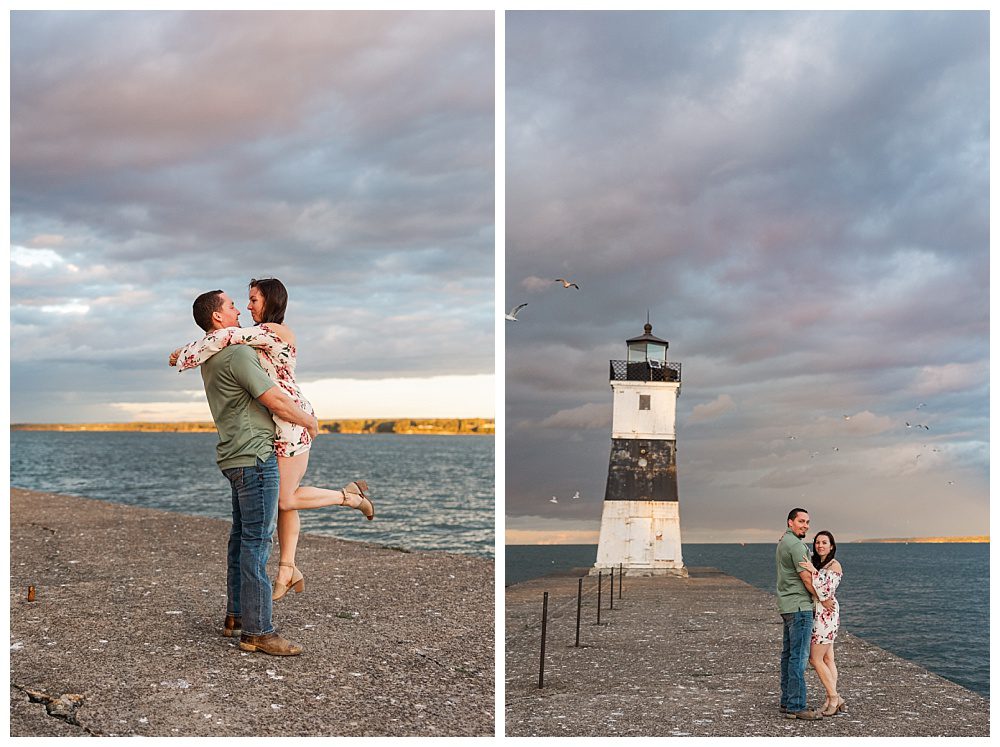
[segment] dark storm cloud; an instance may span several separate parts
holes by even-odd
[[[886,536],[902,513],[915,533],[984,533],[987,511],[988,221],[988,15],[980,12],[936,13],[513,13],[507,15],[506,305],[528,301],[517,323],[507,323],[508,512],[516,529],[545,528],[568,519],[596,529],[611,434],[598,415],[610,403],[607,360],[625,357],[624,339],[640,333],[648,308],[656,334],[672,342],[668,356],[683,363],[684,384],[678,407],[679,476],[685,531],[701,540],[780,527],[783,504],[811,498],[855,536]],[[961,511],[910,517],[916,492],[923,506],[950,495]],[[856,433],[844,416],[867,412],[886,428]],[[547,497],[572,483],[588,501],[547,505]],[[903,425],[917,417],[933,421],[922,438]],[[556,277],[572,278],[580,291],[549,282]],[[871,506],[879,508],[876,526],[866,527]],[[870,501],[845,500],[845,491]]]
[[[200,292],[221,286],[243,306],[249,277],[279,276],[290,289],[289,318],[310,361],[302,378],[371,377],[487,373],[493,371],[493,15],[486,12],[316,12],[17,12],[12,15],[11,98],[12,351],[16,385],[30,385],[40,369],[70,355],[99,365],[128,339],[132,358],[155,353],[157,361],[198,332],[190,319],[190,302]],[[168,399],[179,388],[149,379],[147,396]],[[33,419],[29,405],[20,404],[13,418]],[[116,381],[117,387],[142,392],[147,385]]]

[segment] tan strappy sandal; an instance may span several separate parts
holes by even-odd
[[[279,566],[289,567],[293,568],[292,578],[287,585],[276,580],[273,585],[272,601],[276,601],[285,596],[290,589],[300,594],[304,589],[304,576],[293,563],[279,562]]]
[[[830,717],[841,711],[846,711],[846,703],[843,698],[838,695],[836,702],[828,702],[826,706],[822,711],[823,717]]]
[[[375,511],[374,506],[369,496],[367,483],[363,480],[358,480],[350,483],[342,489],[344,496],[344,503],[350,507],[359,509],[369,521],[373,520],[375,516]],[[356,503],[348,503],[348,496],[358,499]]]

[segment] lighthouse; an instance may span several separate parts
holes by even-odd
[[[634,575],[670,575],[687,576],[682,557],[676,463],[676,405],[681,386],[681,364],[667,361],[668,342],[652,335],[652,326],[647,319],[643,334],[627,340],[627,359],[610,361],[610,383],[613,394],[612,440],[597,557],[592,573],[620,566]]]

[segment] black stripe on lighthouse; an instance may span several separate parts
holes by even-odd
[[[672,440],[613,438],[610,456],[605,501],[678,501],[676,470],[676,442]]]

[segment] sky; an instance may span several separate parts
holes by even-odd
[[[610,446],[611,400],[607,361],[626,358],[625,339],[641,334],[648,312],[654,334],[669,341],[668,359],[683,365],[677,420],[677,465],[683,542],[775,542],[791,507],[808,508],[813,530],[830,529],[840,542],[866,538],[988,534],[989,189],[989,24],[986,12],[677,12],[565,13],[511,12],[506,27],[506,307],[528,302],[515,322],[506,322],[506,541],[510,544],[597,543]],[[559,276],[579,283],[579,290],[551,282]]]
[[[165,364],[170,351],[201,336],[191,317],[191,301],[204,290],[223,289],[245,309],[249,278],[279,277],[291,295],[285,321],[298,335],[298,381],[321,417],[494,417],[494,17],[492,12],[318,12],[14,12],[11,21],[11,422],[105,422],[210,419],[198,373],[179,374]]]

